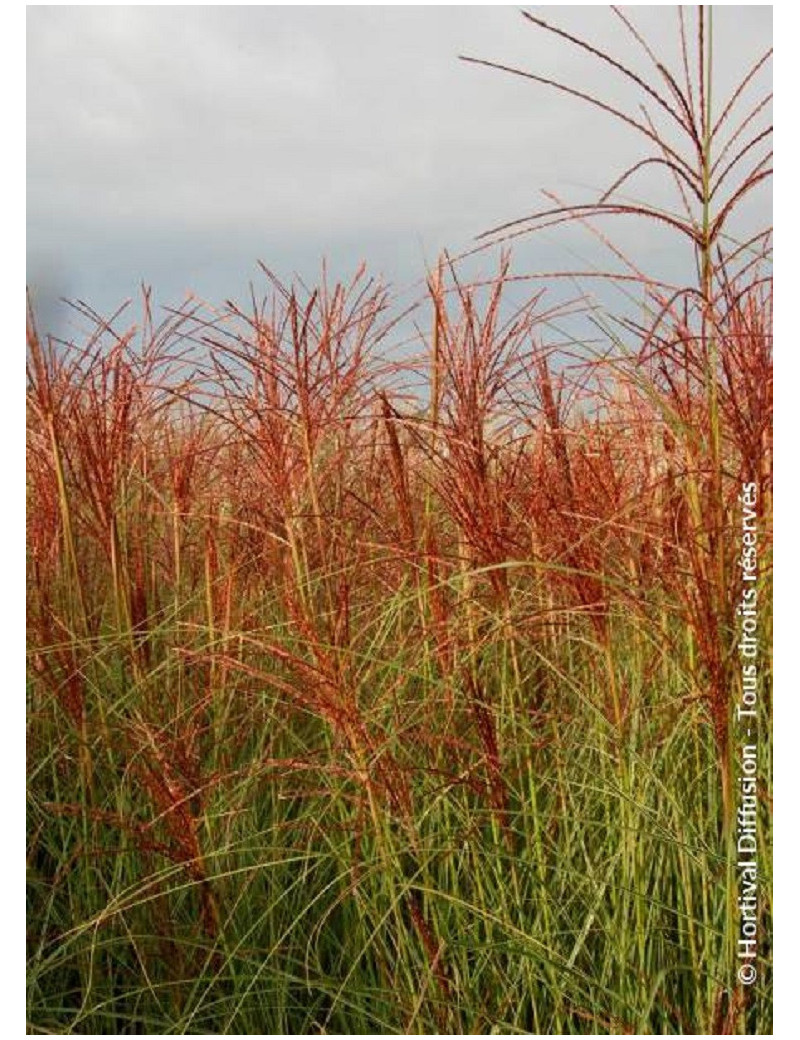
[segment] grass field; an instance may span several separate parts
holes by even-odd
[[[649,279],[624,257],[619,279],[635,302],[635,318],[595,316],[595,343],[551,346],[560,320],[581,302],[549,304],[546,292],[509,306],[510,258],[481,285],[462,282],[458,262],[443,261],[428,277],[417,348],[399,352],[393,297],[362,270],[349,282],[289,287],[270,276],[249,309],[188,307],[158,323],[145,296],[136,326],[82,312],[92,329],[81,343],[55,343],[28,321],[28,1016],[30,1033],[431,1033],[771,1033],[771,760],[772,298],[769,231],[736,244],[730,221],[765,177],[764,140],[742,90],[712,114],[709,21],[701,15],[683,40],[700,58],[669,74],[655,67],[645,93],[684,138],[684,152],[645,115],[639,128],[687,206],[668,220],[697,260],[682,287]],[[737,979],[742,916],[736,809],[751,795],[758,853],[756,981]],[[595,227],[608,215],[665,223],[660,210],[617,200],[618,189],[591,206],[554,206],[488,240],[573,220]],[[752,516],[754,572],[745,565],[744,510]],[[748,780],[745,744],[757,745],[757,784]],[[752,702],[747,740],[735,709]],[[753,631],[753,658],[739,645]]]

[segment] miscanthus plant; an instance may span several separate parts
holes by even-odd
[[[593,204],[553,207],[491,238],[580,219],[614,248],[597,221],[619,212],[668,225],[691,245],[697,269],[685,285],[665,286],[616,252],[624,285],[641,289],[637,318],[603,319],[606,350],[592,357],[580,344],[549,346],[550,329],[581,303],[551,305],[544,291],[511,308],[509,256],[485,283],[466,283],[456,262],[442,261],[417,309],[421,352],[390,362],[398,318],[387,290],[361,270],[349,282],[286,286],[273,277],[247,307],[188,308],[156,325],[146,295],[137,326],[89,314],[96,331],[85,343],[55,343],[28,321],[28,1013],[30,1033],[768,1033],[771,1029],[769,546],[771,511],[771,290],[767,233],[737,245],[729,237],[736,208],[766,177],[761,101],[736,114],[765,64],[746,74],[731,100],[712,105],[710,14],[680,15],[681,67],[666,69],[625,14],[618,15],[653,68],[648,79],[571,35],[564,40],[638,85],[652,111],[620,116],[653,150]],[[759,979],[745,990],[736,980],[737,923],[729,837],[735,763],[728,727],[737,680],[735,642],[737,488],[744,479],[759,484],[761,615]],[[672,216],[621,196],[646,161],[673,179],[686,208]],[[684,150],[655,121],[672,123]],[[567,35],[530,17],[540,31]]]
[[[580,222],[594,229],[616,264],[598,276],[641,289],[644,318],[619,322],[633,337],[633,350],[618,368],[623,383],[638,383],[662,419],[675,496],[680,505],[691,584],[677,586],[698,651],[704,690],[716,740],[726,820],[730,819],[731,787],[729,728],[736,683],[734,646],[738,542],[733,505],[742,482],[766,476],[770,425],[763,395],[770,382],[771,226],[752,232],[744,243],[735,237],[737,213],[772,175],[770,93],[760,88],[772,51],[761,56],[719,103],[714,96],[712,9],[700,6],[689,14],[681,7],[677,13],[681,65],[668,69],[622,8],[612,7],[622,33],[630,36],[641,51],[647,71],[640,72],[582,38],[525,11],[522,16],[539,31],[562,40],[627,83],[640,104],[627,110],[599,96],[532,72],[474,58],[464,60],[512,74],[579,99],[644,139],[645,155],[621,173],[600,197],[587,203],[552,205],[486,233],[491,241],[501,241],[563,223]],[[694,258],[694,276],[682,284],[667,284],[646,274],[607,237],[601,223],[608,217],[632,217],[644,225],[665,226],[688,245]],[[678,207],[675,212],[625,196],[640,175],[653,167],[671,184]],[[754,313],[759,329],[757,346],[747,330]]]

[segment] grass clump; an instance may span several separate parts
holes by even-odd
[[[444,260],[428,279],[422,357],[388,361],[396,320],[388,292],[360,270],[350,283],[287,287],[270,275],[264,299],[214,312],[188,307],[156,326],[145,294],[142,321],[129,331],[93,315],[96,332],[82,345],[41,338],[30,314],[28,401],[28,1014],[31,1033],[767,1033],[771,1030],[770,735],[771,303],[768,234],[730,246],[731,215],[765,177],[758,107],[733,116],[760,64],[716,117],[711,106],[710,15],[699,12],[693,49],[681,14],[682,69],[669,73],[623,14],[623,23],[653,62],[653,81],[539,19],[525,16],[630,78],[685,138],[685,153],[649,118],[616,113],[655,149],[591,206],[555,206],[498,235],[615,213],[668,223],[691,244],[698,268],[690,286],[669,287],[628,267],[611,275],[642,291],[638,318],[603,322],[603,353],[548,347],[548,330],[577,304],[550,306],[539,292],[517,309],[508,307],[509,256],[489,284],[465,283],[457,263]],[[737,763],[731,724],[740,676],[736,654],[741,486],[758,486],[760,643],[758,832],[761,849],[758,982],[737,983],[733,814]],[[646,162],[673,176],[687,211],[679,217],[613,199]]]

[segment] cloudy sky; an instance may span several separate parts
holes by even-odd
[[[158,303],[176,306],[189,290],[213,302],[246,298],[260,259],[280,276],[313,278],[324,256],[333,274],[348,277],[363,259],[408,299],[442,247],[459,253],[483,230],[542,206],[542,187],[581,202],[609,185],[625,166],[646,154],[643,141],[601,113],[544,86],[458,61],[462,53],[515,65],[610,97],[635,112],[638,101],[624,80],[596,61],[527,23],[515,7],[29,7],[27,13],[27,276],[45,324],[61,332],[66,313],[55,304],[58,297],[80,298],[105,313],[136,292],[141,281],[153,285]],[[720,100],[772,41],[771,7],[715,7],[715,70]],[[608,48],[643,71],[648,63],[607,7],[546,7],[528,9]],[[593,247],[574,232],[519,243],[514,260],[519,271],[581,264]],[[659,53],[675,64],[678,56],[674,7],[625,8]],[[622,239],[667,271],[687,262],[665,238],[622,228]],[[757,224],[769,218],[769,193],[765,192],[750,215]],[[658,196],[666,187],[641,179],[628,190]],[[769,70],[754,87],[754,97],[769,88]]]

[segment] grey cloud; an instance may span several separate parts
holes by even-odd
[[[351,271],[364,258],[403,285],[414,281],[440,248],[462,249],[476,233],[540,205],[539,189],[548,186],[574,199],[606,186],[624,166],[642,154],[642,142],[576,101],[516,78],[458,62],[461,52],[531,68],[631,102],[627,84],[591,59],[537,31],[511,7],[294,7],[41,7],[28,9],[28,204],[29,280],[52,283],[37,272],[59,270],[69,291],[107,310],[143,280],[155,282],[161,298],[175,303],[189,286],[218,300],[239,291],[260,258],[284,276],[314,270],[323,254]],[[771,44],[771,8],[717,8],[717,67],[721,96],[735,84],[738,71]],[[608,10],[596,7],[541,8],[545,17],[608,45],[644,66]],[[629,9],[655,46],[675,50],[675,12],[670,8],[646,7]]]

